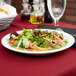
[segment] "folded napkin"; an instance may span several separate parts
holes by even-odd
[[[38,28],[47,29],[55,29],[60,28],[64,31],[72,35],[75,39],[76,40],[76,36],[73,35],[76,35],[76,29],[69,28],[65,28],[57,26],[44,25],[38,25],[37,29]],[[76,46],[76,42],[75,40],[75,44],[72,46]]]

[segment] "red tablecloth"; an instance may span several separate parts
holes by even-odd
[[[29,56],[13,52],[5,48],[1,45],[1,42],[0,43],[0,76],[76,76],[76,48],[72,47],[68,49],[61,52],[60,52],[47,56],[38,57],[34,56]],[[30,28],[34,29],[37,28],[38,25],[33,25],[27,22],[25,22],[21,21],[20,16],[21,15],[18,15],[9,28],[1,32],[0,33],[0,41],[2,38],[2,37],[9,33],[13,31],[22,30],[23,27],[25,27],[29,29]],[[64,27],[75,28],[76,28],[76,25],[74,25],[63,23],[60,22],[60,26]],[[47,24],[50,25],[52,24]]]

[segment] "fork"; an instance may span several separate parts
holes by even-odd
[[[64,32],[61,28],[56,28],[56,30]],[[74,34],[70,34],[75,37],[76,37],[76,35]]]

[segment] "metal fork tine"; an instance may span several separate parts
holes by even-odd
[[[56,28],[56,30],[64,32],[61,28]],[[74,34],[70,34],[75,37],[76,37],[76,35]]]
[[[61,28],[56,28],[56,30],[64,32]]]

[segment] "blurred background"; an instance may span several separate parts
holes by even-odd
[[[61,21],[66,23],[75,24],[76,24],[76,0],[67,0],[67,6],[65,12],[63,16],[60,20]],[[16,8],[18,13],[20,13],[20,12],[22,9],[23,8],[21,4],[22,4],[22,0],[12,0],[12,5]]]

